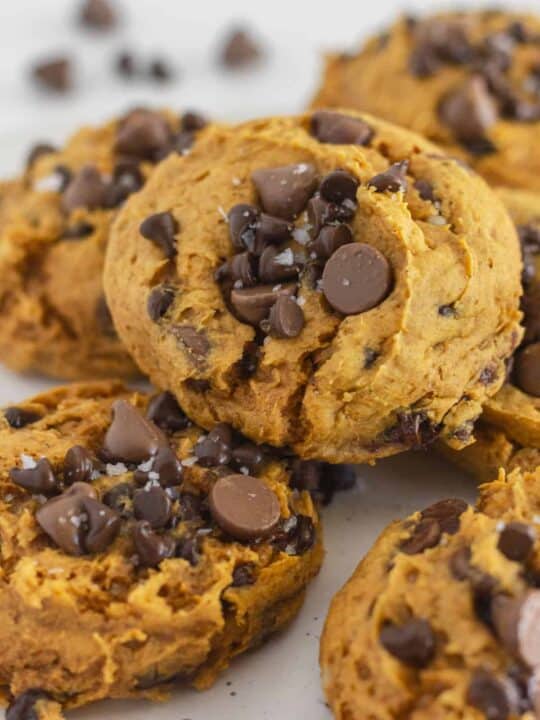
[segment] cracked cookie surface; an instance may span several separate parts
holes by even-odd
[[[308,581],[317,573],[322,559],[321,529],[310,493],[292,488],[290,459],[248,442],[222,423],[207,435],[190,423],[172,396],[162,393],[154,397],[133,392],[115,381],[61,387],[4,410],[0,422],[3,451],[0,465],[0,640],[3,650],[0,666],[0,683],[18,706],[34,705],[41,697],[72,707],[107,697],[160,696],[169,682],[187,682],[206,688],[234,656],[261,642],[284,625],[299,611]]]
[[[374,118],[345,113],[316,113],[298,117],[258,120],[235,127],[210,129],[187,158],[165,160],[142,191],[128,201],[114,225],[106,259],[105,290],[117,330],[130,353],[157,386],[174,392],[189,415],[206,428],[218,420],[228,422],[257,442],[292,446],[299,455],[337,462],[364,462],[429,443],[437,436],[458,447],[471,441],[473,422],[486,398],[496,392],[503,380],[505,360],[519,341],[520,256],[516,233],[504,209],[482,180],[417,136]]]

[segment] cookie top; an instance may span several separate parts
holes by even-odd
[[[314,101],[315,107],[349,107],[373,113],[421,133],[446,148],[448,152],[464,158],[493,184],[536,190],[540,190],[540,20],[535,16],[489,10],[476,12],[439,14],[422,18],[402,18],[386,32],[368,41],[358,53],[336,55],[328,58],[325,75]]]
[[[540,495],[540,474],[513,474],[483,488],[477,511],[459,499],[444,500],[387,528],[332,603],[322,639],[321,658],[323,682],[331,709],[338,720],[408,718],[457,720],[461,718],[532,719],[540,709],[539,672],[540,661],[537,617],[540,609],[538,542]]]
[[[519,340],[520,257],[515,231],[500,202],[482,180],[414,134],[364,115],[325,112],[252,121],[236,127],[210,129],[186,158],[170,157],[160,165],[142,192],[131,198],[117,218],[109,244],[105,273],[107,300],[121,339],[142,369],[160,386],[176,394],[188,414],[206,428],[218,419],[230,423],[253,440],[292,446],[299,455],[336,462],[369,460],[428,443],[438,435],[459,447],[471,440],[472,424],[487,396],[496,392],[504,377],[504,360]]]
[[[322,558],[318,516],[309,492],[293,489],[291,460],[249,443],[222,423],[206,434],[191,424],[174,399],[166,392],[154,397],[132,392],[118,383],[104,382],[69,386],[46,393],[4,411],[0,423],[0,577],[0,641],[4,650],[2,680],[14,697],[37,688],[53,699],[71,706],[102,698],[143,694],[175,677],[203,687],[209,684],[233,656],[259,642],[290,619],[301,605],[305,586],[318,569]]]
[[[193,140],[196,126],[203,126],[203,119],[189,112],[183,116],[139,110],[99,127],[82,128],[59,150],[46,145],[37,145],[31,153],[24,176],[0,187],[0,356],[5,364],[18,371],[38,371],[51,376],[74,379],[136,375],[136,367],[118,339],[107,308],[102,287],[102,270],[111,221],[128,195],[140,189],[156,161],[172,150],[185,152]]]

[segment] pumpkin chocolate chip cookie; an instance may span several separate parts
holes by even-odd
[[[172,396],[165,392],[153,397],[131,392],[118,383],[104,381],[67,387],[46,393],[4,411],[0,426],[3,450],[0,471],[0,684],[12,694],[12,707],[30,707],[47,698],[70,708],[106,697],[156,696],[168,682],[185,680],[200,688],[208,686],[235,655],[259,643],[290,620],[301,607],[306,585],[318,571],[323,555],[318,515],[308,491],[295,489],[305,472],[299,463],[245,440],[225,424],[218,424],[207,434],[191,424]]]
[[[255,441],[291,447],[301,456],[335,462],[364,462],[426,444],[438,437],[458,448],[471,441],[473,423],[486,399],[497,391],[504,380],[505,361],[520,340],[519,309],[521,263],[515,230],[503,207],[482,180],[418,136],[378,120],[352,113],[317,112],[301,116],[258,120],[235,127],[210,129],[186,158],[170,157],[161,164],[143,190],[127,202],[114,225],[106,259],[105,286],[108,303],[121,339],[135,359],[157,386],[174,393],[191,418],[208,429],[217,421],[225,421]]]
[[[203,119],[190,112],[178,118],[170,112],[161,114],[140,109],[100,127],[82,129],[73,136],[61,151],[44,144],[34,147],[24,177],[0,186],[0,357],[7,366],[20,371],[38,371],[52,376],[73,379],[135,375],[136,367],[117,338],[102,290],[102,270],[111,221],[126,198],[141,187],[156,161],[172,150],[184,153],[193,141],[195,132],[204,124]]]
[[[394,522],[383,533],[331,605],[321,643],[321,668],[326,695],[336,720],[441,719],[532,720],[540,711],[540,638],[539,543],[540,473],[514,473],[482,488],[477,510],[458,499],[443,500],[400,522]]]
[[[370,40],[356,53],[329,56],[321,87],[314,100],[314,107],[349,107],[378,115],[418,132],[441,145],[450,153],[464,158],[492,184],[540,191],[540,19],[534,16],[490,10],[473,12],[439,14],[422,18],[403,18],[386,32]]]

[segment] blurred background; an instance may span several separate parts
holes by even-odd
[[[0,174],[16,173],[30,144],[37,140],[59,141],[81,124],[97,122],[137,104],[167,105],[179,109],[193,108],[218,118],[233,120],[262,115],[296,111],[304,107],[316,85],[323,51],[351,48],[365,35],[380,29],[398,13],[415,13],[433,9],[442,4],[423,0],[379,0],[370,3],[359,0],[334,0],[330,3],[294,0],[106,0],[113,19],[103,10],[103,0],[91,3],[90,17],[82,17],[87,0],[1,0],[0,7]],[[60,74],[68,72],[69,88],[55,91],[32,76],[34,67],[61,59]],[[495,5],[491,2],[461,2],[462,7]],[[236,30],[243,30],[244,34],[234,47]],[[528,4],[538,10],[539,1]],[[229,61],[222,56],[227,48]]]

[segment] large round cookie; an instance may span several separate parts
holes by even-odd
[[[337,462],[371,460],[430,442],[437,436],[458,447],[471,441],[472,423],[486,398],[496,392],[503,380],[505,359],[519,340],[520,257],[515,232],[505,210],[482,180],[416,135],[374,119],[353,114],[317,113],[303,116],[258,120],[235,127],[211,129],[186,159],[172,157],[163,162],[143,191],[130,199],[116,220],[108,250],[105,275],[106,296],[118,331],[128,350],[157,386],[174,391],[189,415],[206,428],[217,420],[228,422],[256,441],[292,446],[299,455]]]
[[[477,510],[458,499],[444,500],[386,528],[350,580],[332,601],[321,643],[321,667],[326,696],[337,720],[531,720],[540,712],[540,639],[538,618],[540,611],[539,571],[540,473],[515,473],[483,488]]]
[[[24,177],[0,186],[0,357],[11,369],[38,371],[52,376],[73,379],[135,375],[136,367],[118,339],[105,302],[102,286],[102,270],[111,221],[128,195],[140,188],[157,160],[172,150],[185,151],[193,138],[195,125],[202,126],[202,119],[189,113],[180,118],[171,113],[160,114],[144,110],[138,110],[103,126],[84,128],[75,134],[60,151],[41,144],[33,150]]]
[[[305,587],[321,566],[322,548],[318,517],[309,493],[293,489],[288,460],[246,441],[222,424],[207,434],[193,426],[170,395],[147,396],[131,392],[117,382],[79,384],[52,391],[5,410],[0,421],[0,642],[0,686],[7,686],[18,704],[32,703],[34,690],[69,707],[107,697],[156,696],[168,681],[185,681],[206,688],[235,655],[260,642],[291,619],[302,605]]]
[[[443,146],[451,153],[463,157],[493,184],[540,190],[540,42],[540,21],[537,17],[496,11],[438,14],[424,18],[403,18],[386,32],[368,41],[359,52],[329,57],[323,81],[314,101],[315,107],[349,107],[373,113],[421,133]]]

